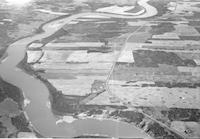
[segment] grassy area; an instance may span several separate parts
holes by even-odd
[[[2,25],[0,25],[0,33],[1,31],[0,36],[0,46],[1,44],[0,49],[0,58],[3,56],[6,49],[11,42],[13,42],[13,40],[10,36],[9,38],[8,31],[11,30],[12,30],[16,27],[13,25],[11,25],[7,23],[6,23]]]
[[[22,109],[23,105],[23,102],[24,98],[22,93],[20,89],[17,88],[17,87],[10,84],[6,82],[1,79],[0,80],[0,102],[1,102],[6,98],[10,98],[14,100],[14,101],[18,103],[19,108]]]
[[[72,26],[67,25],[63,27],[64,29],[65,30],[71,34],[75,34],[80,35],[80,36],[85,38],[86,37],[90,40],[105,41],[109,41],[109,39],[118,37],[122,34],[130,32],[132,32],[136,29],[127,25],[129,24],[127,24],[124,20],[114,19],[116,20],[111,20],[116,22],[108,23],[101,23],[101,24],[93,22],[82,22],[82,21],[75,25],[70,25]],[[81,36],[83,33],[84,35],[85,36]],[[111,21],[110,19],[109,21]]]
[[[189,25],[188,23],[189,26],[195,26],[193,27],[200,26],[200,22],[198,21],[189,21]]]
[[[97,11],[95,10],[100,8],[112,6],[112,4],[101,2],[95,1],[91,1],[93,2],[86,2],[87,5],[88,3],[88,5],[92,11]]]
[[[113,80],[132,81],[148,81],[159,82],[163,82],[168,83],[166,82],[185,83],[196,83],[200,82],[200,80],[199,78],[186,73],[180,73],[176,68],[176,67],[165,66],[161,68],[162,67],[157,68],[159,67],[136,67],[133,65],[129,65],[131,66],[121,64],[117,64],[114,69],[112,77]]]
[[[160,65],[158,64],[163,64],[177,66],[196,66],[196,63],[192,60],[188,59],[184,60],[182,60],[179,56],[172,52],[157,51],[145,50],[135,50],[137,51],[133,51],[133,54],[135,62],[135,66],[140,67],[157,67]]]
[[[196,27],[196,29],[200,34],[200,27]]]
[[[1,49],[0,50],[0,60],[2,58],[3,60],[3,56],[6,50],[6,47],[5,47]]]
[[[169,126],[170,126],[170,122],[175,121],[188,121],[199,122],[200,116],[200,111],[199,109],[195,109],[179,108],[174,108],[158,107],[138,107],[141,109],[147,114],[154,117],[156,119],[164,123]]]
[[[52,35],[48,36],[48,37],[41,40],[40,42],[44,44],[44,45],[52,41],[53,40],[62,36],[68,35],[68,32],[66,30],[62,29],[61,29],[57,31]]]
[[[151,34],[156,35],[163,34],[169,32],[171,32],[175,30],[174,25],[175,24],[168,22],[164,22],[166,23],[159,23],[161,24],[151,26],[152,29],[150,31]]]
[[[7,129],[1,122],[0,124],[0,138],[5,138],[7,135]]]
[[[184,16],[184,18],[188,19],[197,20],[198,19],[199,21],[200,17],[200,12],[194,11],[193,10],[193,15],[191,16]]]
[[[140,11],[143,10],[143,7],[137,4],[136,3],[135,8],[134,8],[130,10],[125,12],[136,13]]]
[[[0,80],[0,103],[4,102],[4,101],[6,98],[14,100],[15,101],[18,108],[17,113],[20,115],[12,116],[8,117],[11,120],[5,121],[4,120],[4,125],[1,121],[0,124],[0,137],[4,138],[11,137],[17,137],[17,133],[20,132],[33,132],[32,127],[30,127],[28,119],[26,119],[24,114],[23,111],[24,104],[23,102],[24,98],[22,93],[20,89],[17,88],[17,87],[10,84],[6,82],[1,79]],[[15,103],[12,103],[13,104],[8,104],[7,107],[8,110],[15,110],[12,108]],[[6,115],[1,115],[0,118],[2,118],[7,117]],[[16,128],[16,130],[12,131],[10,130],[13,128]],[[13,126],[12,128],[8,126],[8,125],[12,125]],[[13,101],[7,101],[7,103],[11,102]],[[10,111],[11,113],[13,112],[11,111]],[[12,133],[13,132],[15,133]]]
[[[180,36],[178,37],[182,40],[190,40],[199,41],[200,40],[200,36]]]
[[[11,118],[12,123],[19,131],[24,132],[31,132],[30,128],[29,127],[29,123],[26,118],[24,114],[22,113],[19,115]]]
[[[137,32],[133,34],[128,40],[128,42],[139,43],[144,43],[149,39],[151,38],[151,34],[147,32]]]
[[[112,116],[119,116],[121,118],[126,118],[124,119],[128,121],[125,122],[131,123],[134,122],[132,123],[139,124],[141,121],[142,123],[142,121],[144,117],[144,115],[138,112],[130,111],[120,111],[118,110],[113,112],[109,115]]]
[[[42,33],[43,32],[43,28],[46,24],[50,24],[49,23],[57,20],[62,19],[69,16],[70,15],[63,15],[65,16],[60,16],[49,20],[46,22],[42,23],[39,27],[39,29],[38,27],[35,31],[36,34]]]

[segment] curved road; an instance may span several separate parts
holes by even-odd
[[[9,46],[6,52],[9,55],[0,64],[0,76],[6,81],[20,88],[23,92],[25,97],[31,100],[31,103],[25,108],[25,112],[26,112],[30,121],[33,125],[35,129],[39,131],[42,135],[50,137],[68,137],[77,136],[76,128],[80,128],[78,124],[66,124],[56,125],[56,119],[51,111],[51,109],[47,108],[46,104],[49,98],[49,92],[46,86],[39,80],[27,74],[22,70],[17,67],[18,63],[25,57],[27,45],[34,41],[42,39],[47,37],[53,34],[58,30],[71,21],[78,18],[86,16],[97,16],[95,15],[106,16],[116,18],[127,18],[132,19],[141,18],[145,18],[153,16],[157,14],[157,10],[153,7],[147,4],[148,0],[141,0],[137,3],[142,6],[143,6],[146,12],[140,15],[134,16],[117,15],[113,14],[105,13],[82,13],[74,15],[61,19],[56,20],[46,24],[43,27],[44,32],[40,34],[36,34],[36,35],[19,40],[15,42]],[[95,124],[98,125],[98,122]]]

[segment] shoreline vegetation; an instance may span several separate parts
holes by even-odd
[[[16,128],[16,132],[11,134],[7,133],[9,132],[0,121],[1,128],[5,128],[5,132],[3,135],[1,131],[0,134],[1,132],[0,137],[6,138],[5,137],[11,138],[9,137],[17,137],[19,132],[33,133],[38,137],[42,137],[39,133],[34,130],[28,118],[27,117],[25,112],[23,111],[24,107],[24,98],[22,90],[21,90],[17,87],[11,84],[4,81],[0,78],[0,103],[4,102],[6,99],[10,99],[14,101],[18,106],[18,114],[13,115],[7,114],[9,115],[3,115],[5,114],[0,115],[0,118],[4,118],[5,117],[9,118],[11,123],[6,123],[12,125]]]

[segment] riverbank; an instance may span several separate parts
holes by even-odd
[[[27,62],[27,55],[26,55],[23,60],[19,63],[17,67],[21,69],[26,73],[34,77],[35,78],[39,79],[42,83],[43,82],[48,89],[49,91],[49,99],[51,103],[52,106],[53,96],[56,94],[60,94],[58,90],[50,84],[47,80],[43,78],[32,68],[31,67]],[[57,112],[53,110],[54,113],[59,113]]]
[[[1,49],[0,50],[0,61],[6,57],[5,55],[4,57],[4,54],[7,48],[5,47]]]
[[[81,111],[86,111],[96,108],[94,109],[98,109],[98,107],[101,109],[110,106],[90,105],[92,106],[81,104],[81,101],[86,99],[89,95],[83,96],[75,96],[65,95],[63,94],[59,91],[50,83],[49,83],[47,79],[45,79],[38,74],[38,72],[44,72],[42,71],[36,71],[26,62],[27,60],[27,54],[22,61],[18,64],[18,68],[22,69],[25,72],[33,77],[38,79],[45,84],[49,91],[49,98],[52,110],[53,113],[58,116],[63,116],[70,113],[70,114],[74,114]],[[123,106],[111,106],[109,107],[120,109],[124,109],[127,107]],[[84,106],[81,106],[82,105]]]
[[[15,86],[8,83],[4,81],[0,78],[0,87],[1,91],[0,96],[0,101],[1,103],[4,99],[9,98],[11,98],[13,100],[17,103],[20,110],[24,109],[23,108],[23,103],[24,97],[21,90]]]

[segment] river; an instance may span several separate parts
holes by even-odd
[[[42,39],[47,37],[53,34],[58,30],[71,21],[78,18],[86,16],[97,16],[95,15],[106,16],[116,18],[131,18],[129,19],[144,18],[154,16],[158,11],[153,7],[148,4],[148,0],[140,0],[138,3],[145,8],[146,12],[142,15],[132,16],[116,15],[107,13],[82,13],[74,15],[53,21],[43,25],[44,32],[33,36],[21,39],[15,42],[9,46],[6,52],[7,56],[0,64],[0,76],[6,81],[16,86],[22,90],[24,94],[25,98],[29,99],[31,103],[25,107],[25,111],[30,121],[36,130],[42,135],[46,137],[69,137],[78,136],[84,134],[101,134],[116,137],[122,136],[144,137],[149,137],[143,133],[136,127],[127,123],[121,122],[117,122],[110,120],[106,120],[102,121],[89,119],[83,120],[77,120],[70,124],[66,123],[56,125],[56,118],[53,114],[51,110],[47,107],[47,103],[49,99],[49,92],[45,84],[38,79],[33,77],[17,67],[18,63],[24,59],[26,52],[27,45],[34,41]]]

